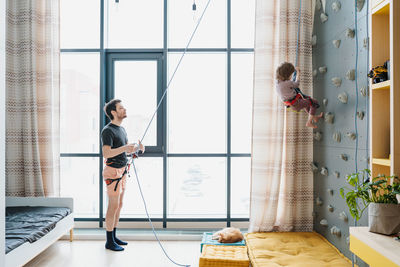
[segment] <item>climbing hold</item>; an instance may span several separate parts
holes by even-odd
[[[367,86],[362,86],[360,90],[361,95],[365,97],[367,96],[368,91],[367,90]]]
[[[336,87],[340,87],[342,82],[342,79],[338,77],[334,77],[333,79],[332,77],[332,82]]]
[[[328,99],[324,98],[323,101],[323,105],[326,107],[328,103]]]
[[[332,137],[333,139],[334,140],[339,143],[341,142],[341,133],[339,132],[335,132]]]
[[[333,189],[328,188],[327,191],[330,195],[333,195],[334,192]]]
[[[316,4],[315,2],[316,6],[317,11],[318,10],[321,10],[322,5],[321,0],[316,0]]]
[[[364,115],[364,111],[358,111],[357,113],[357,117],[361,120],[363,120],[365,113]]]
[[[356,134],[352,132],[348,132],[347,131],[346,136],[352,140],[355,140],[356,138]]]
[[[336,12],[338,12],[341,8],[341,3],[338,1],[336,1],[332,3],[332,9]]]
[[[345,161],[348,161],[348,156],[345,154],[341,154],[341,159]]]
[[[312,172],[315,173],[318,171],[318,167],[316,163],[315,162],[311,162],[310,164]]]
[[[349,38],[354,38],[355,34],[355,30],[353,29],[348,28],[346,31],[346,36]]]
[[[334,174],[336,178],[340,178],[340,173],[337,171],[335,171]]]
[[[328,226],[328,221],[326,219],[322,219],[320,222],[321,225],[324,226]]]
[[[352,81],[355,80],[355,71],[356,70],[352,69],[350,70],[346,73],[346,77],[347,79]]]
[[[369,45],[369,38],[367,37],[363,39],[363,47],[367,49]]]
[[[323,13],[321,13],[320,18],[321,18],[321,22],[324,23],[328,20],[328,18],[327,14]]]
[[[329,210],[327,211],[333,212],[334,211],[334,207],[332,205],[328,205],[327,209]]]
[[[337,236],[337,237],[341,237],[341,231],[338,227],[334,226],[330,229],[331,234]]]
[[[339,214],[339,218],[345,222],[348,222],[348,218],[347,214],[343,211]]]
[[[319,197],[317,197],[316,200],[316,205],[318,206],[322,206],[323,204],[323,202],[321,198]]]
[[[357,9],[359,13],[363,8],[365,1],[366,0],[357,0]]]
[[[334,120],[334,114],[330,112],[326,112],[328,113],[325,113],[324,118],[326,123],[333,124]]]
[[[313,136],[316,141],[321,141],[322,137],[322,133],[320,132],[315,132],[314,131]]]
[[[313,75],[314,77],[317,76],[317,70],[315,68],[313,71]]]
[[[318,36],[314,35],[312,37],[312,46],[315,46],[317,43],[317,37]]]
[[[322,167],[321,170],[321,174],[325,176],[328,176],[328,169],[326,167]]]
[[[322,74],[327,72],[327,67],[325,66],[321,66],[323,67],[319,67],[319,72]]]
[[[332,42],[335,47],[338,48],[340,47],[341,41],[340,39],[336,39],[338,40],[333,40]]]
[[[346,104],[348,101],[348,95],[344,92],[338,95],[339,102],[340,101],[342,103]]]

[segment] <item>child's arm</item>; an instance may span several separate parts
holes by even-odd
[[[299,83],[300,76],[300,72],[299,67],[294,68],[296,69],[296,81],[295,82]]]

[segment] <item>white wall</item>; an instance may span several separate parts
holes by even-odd
[[[4,266],[5,262],[5,221],[5,42],[6,34],[5,36],[6,20],[6,1],[0,0],[0,212],[0,266]]]

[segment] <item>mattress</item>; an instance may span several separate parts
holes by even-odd
[[[332,244],[319,234],[314,232],[286,232],[284,233],[270,232],[268,233],[250,233],[246,235],[246,243],[252,267],[276,267],[280,266],[291,267],[308,267],[312,266],[325,267],[352,267],[351,261],[338,251]]]
[[[70,208],[56,207],[6,207],[6,254],[26,242],[34,242],[56,227],[56,223],[71,213]]]

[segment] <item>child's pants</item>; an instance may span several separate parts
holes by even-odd
[[[298,111],[305,109],[308,114],[311,115],[315,115],[315,114],[318,104],[317,100],[310,98],[307,99],[299,98],[291,107],[293,110]]]

